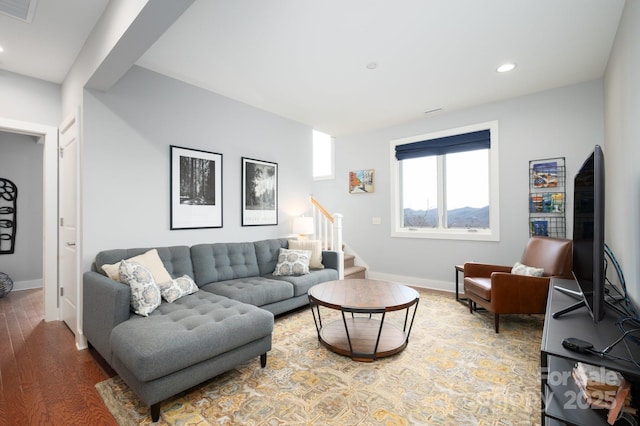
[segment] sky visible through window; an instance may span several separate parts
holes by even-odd
[[[446,172],[447,189],[446,189],[448,210],[466,207],[482,208],[489,205],[489,163],[488,158],[489,150],[479,150],[447,155]],[[402,160],[403,185],[403,208],[410,208],[416,210],[427,210],[437,207],[437,169],[436,156]]]
[[[331,136],[327,134],[314,130],[313,131],[313,177],[324,176],[332,175],[331,141]]]

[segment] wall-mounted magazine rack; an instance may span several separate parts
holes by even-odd
[[[565,157],[529,161],[529,236],[545,236],[561,238],[566,238],[566,180]]]

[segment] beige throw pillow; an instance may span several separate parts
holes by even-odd
[[[162,283],[173,280],[171,276],[166,269],[160,258],[156,249],[152,249],[142,254],[125,260],[129,262],[134,262],[143,266],[149,270],[153,276],[154,280],[158,283]],[[103,271],[107,274],[108,277],[116,281],[120,281],[119,272],[120,262],[113,264],[106,264],[102,266]]]
[[[325,267],[322,263],[322,248],[320,240],[289,240],[288,243],[289,249],[294,250],[311,250],[311,255],[309,267],[311,269],[322,269]]]

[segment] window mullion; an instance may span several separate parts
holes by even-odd
[[[396,177],[398,184],[396,189],[398,202],[396,202],[396,207],[398,210],[398,215],[397,226],[401,228],[407,227],[404,221],[404,213],[403,215],[404,207],[404,171],[403,169],[404,165],[403,161],[397,161],[397,170]]]
[[[445,191],[446,185],[445,181],[446,171],[446,163],[444,154],[437,156],[437,168],[438,194],[439,218],[438,228],[442,229],[446,228],[447,220],[447,211]]]

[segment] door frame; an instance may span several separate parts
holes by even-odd
[[[80,112],[79,107],[77,112],[63,120],[58,130],[58,242],[58,286],[59,314],[60,318],[73,332],[78,350],[87,348],[87,343],[82,331],[82,281],[80,267],[81,240],[79,231],[82,221],[79,206],[80,184],[79,162],[81,145],[80,138]],[[71,288],[68,283],[69,276],[65,276],[64,270],[65,256],[69,255],[64,251],[65,236],[63,231],[62,220],[67,219],[66,212],[63,208],[63,203],[67,203],[66,197],[61,196],[68,190],[63,175],[70,172],[75,174],[75,192],[76,196],[73,202],[76,220],[75,239],[76,248],[74,254],[74,269],[71,274],[75,285],[73,289],[75,302],[74,324],[70,324],[65,317],[65,301]],[[65,141],[65,135],[73,127],[76,151],[74,169],[68,171],[64,161],[60,157],[67,147],[62,145]]]
[[[50,126],[0,117],[0,131],[29,135],[37,137],[38,143],[44,145],[43,156],[43,259],[44,321],[52,321],[59,320],[58,291],[58,263],[57,259],[58,251],[58,164],[57,156],[58,150],[58,127]]]

